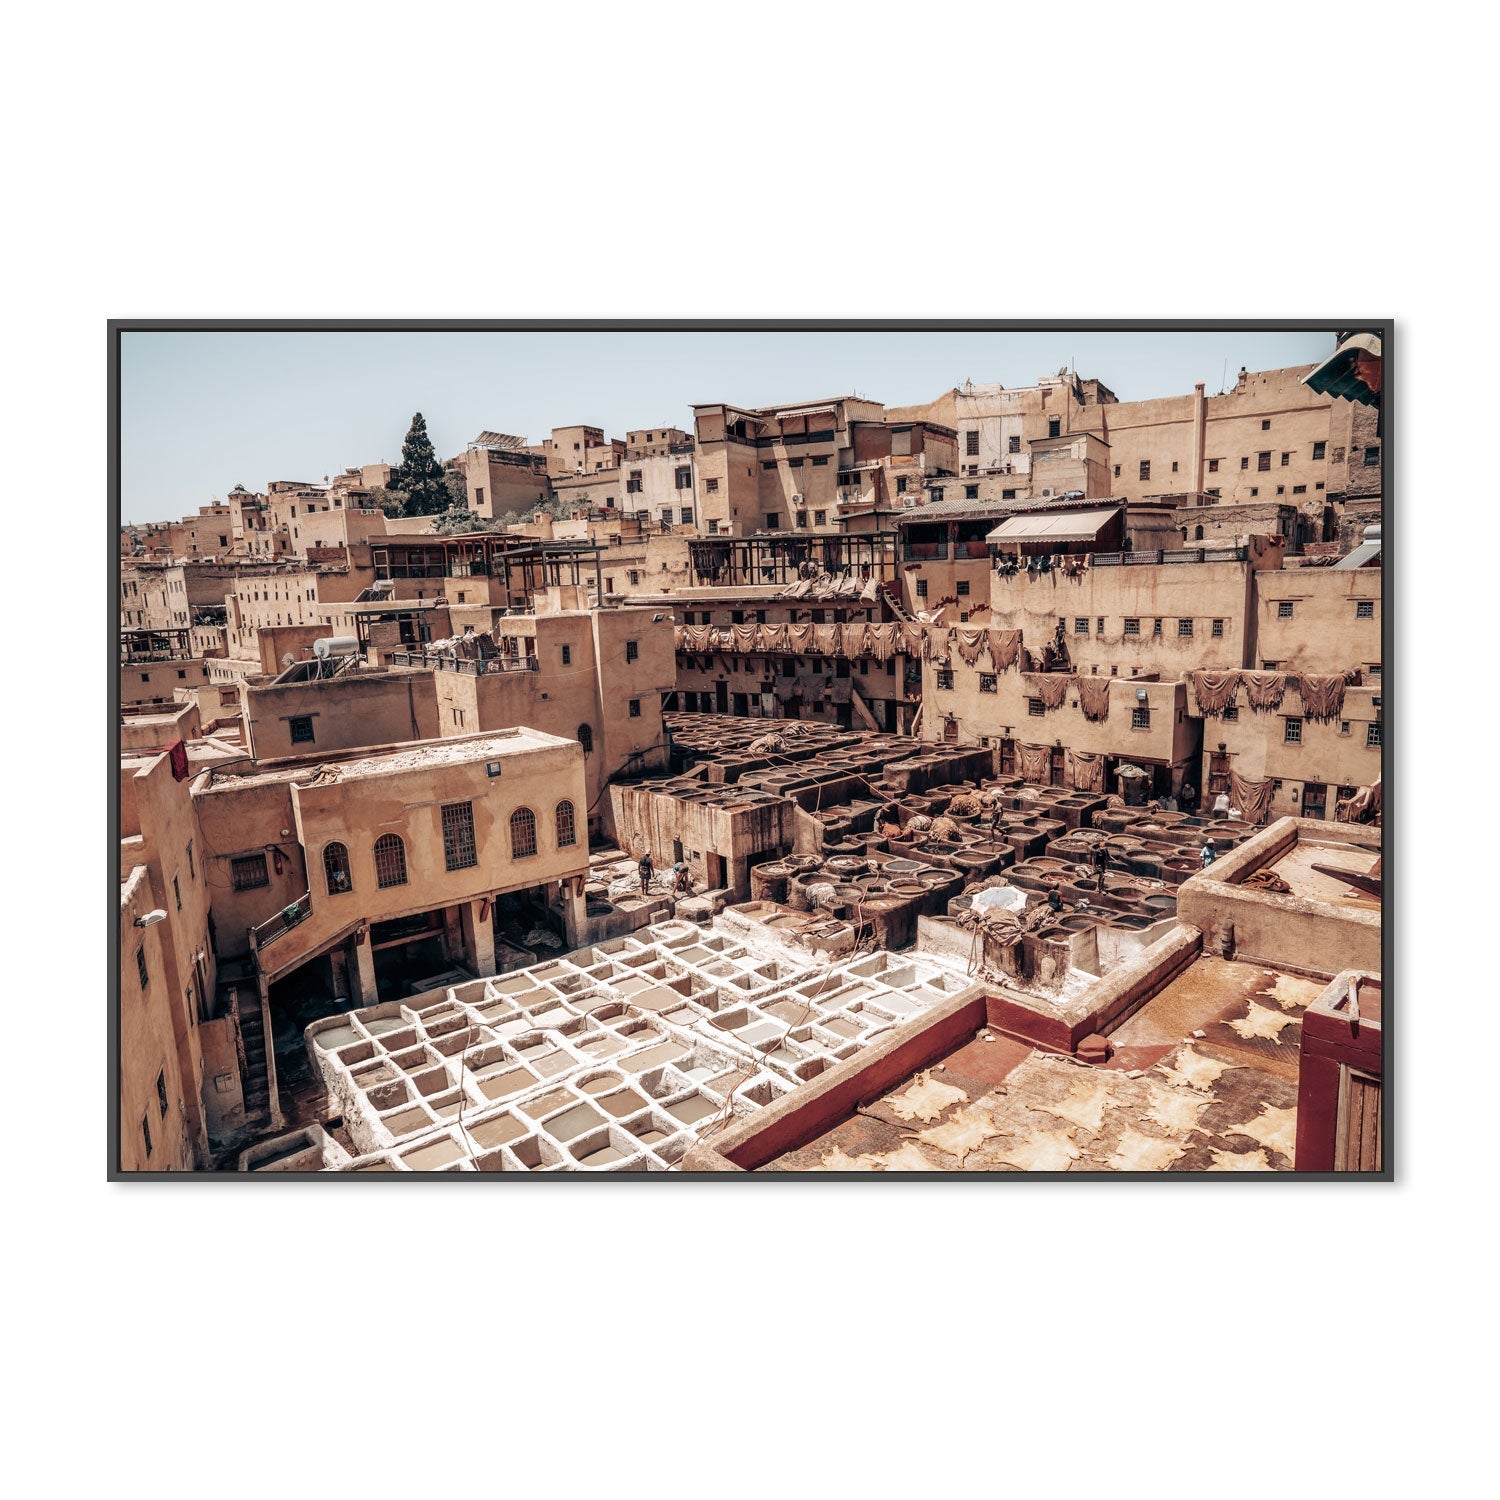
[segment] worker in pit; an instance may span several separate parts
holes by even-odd
[[[638,867],[642,898],[649,896],[649,890],[654,871],[654,864],[648,847],[641,856]]]
[[[680,861],[673,865],[672,874],[672,882],[674,894],[684,896],[692,894],[692,878],[690,869],[686,861]]]
[[[1202,869],[1207,870],[1215,861],[1217,857],[1217,851],[1214,842],[1211,838],[1206,840],[1201,852]]]
[[[1105,843],[1101,840],[1095,847],[1093,855],[1093,861],[1096,873],[1096,890],[1100,891],[1104,890],[1104,878],[1108,863],[1108,855]]]

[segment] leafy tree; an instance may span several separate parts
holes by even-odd
[[[456,506],[446,511],[437,523],[436,530],[439,534],[451,534],[469,532],[493,532],[503,529],[503,522],[483,517],[463,507]]]
[[[436,457],[422,413],[416,412],[403,444],[401,462],[391,473],[389,487],[407,495],[406,513],[412,515],[438,515],[449,509],[452,499],[443,470]]]
[[[403,492],[393,489],[377,487],[371,491],[371,498],[376,507],[389,516],[398,517],[405,515],[408,509],[408,496]]]
[[[444,475],[449,497],[448,503],[450,508],[468,509],[468,492],[467,481],[462,471],[450,468],[444,470]]]

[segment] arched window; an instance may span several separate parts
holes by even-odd
[[[329,895],[353,891],[347,847],[341,842],[331,842],[324,847],[323,856],[326,887]]]
[[[1204,534],[1203,526],[1200,524],[1195,527],[1195,540],[1203,540]]]
[[[577,732],[577,738],[585,754],[590,754],[593,749],[593,736],[591,726],[587,724],[581,724]]]
[[[400,837],[392,833],[383,835],[375,841],[374,854],[378,888],[386,888],[407,883],[407,874],[404,844]]]
[[[574,804],[569,800],[564,800],[557,804],[555,816],[556,820],[556,843],[559,848],[574,846],[576,842],[576,830]]]
[[[537,854],[536,822],[535,815],[529,808],[521,807],[513,812],[510,819],[511,856],[516,859],[533,856]]]

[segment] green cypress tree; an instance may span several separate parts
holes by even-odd
[[[437,459],[422,414],[418,411],[414,416],[403,444],[401,462],[391,475],[388,488],[407,494],[406,513],[410,515],[440,514],[449,507],[451,497],[442,468]]]

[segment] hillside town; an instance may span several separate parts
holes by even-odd
[[[418,413],[385,458],[335,453],[322,480],[235,476],[192,516],[120,526],[118,563],[119,1169],[128,1172],[1377,1172],[1382,1170],[1383,417],[1380,335],[1352,328],[1333,334],[1321,364],[1230,374],[1225,386],[1132,402],[1066,367],[1023,388],[967,382],[912,405],[841,395],[752,408],[708,401],[621,436],[579,422],[534,441],[494,428],[444,457]]]

